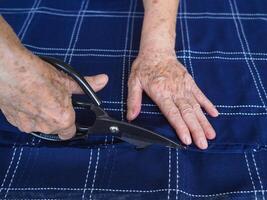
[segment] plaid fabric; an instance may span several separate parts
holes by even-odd
[[[177,19],[177,36],[176,43],[177,57],[184,64],[202,90],[216,105],[221,115],[216,119],[209,119],[217,132],[217,139],[210,142],[209,150],[201,151],[192,145],[186,150],[177,150],[156,146],[140,151],[111,137],[95,137],[83,142],[73,142],[66,145],[42,141],[29,135],[23,134],[6,122],[5,118],[1,115],[0,131],[0,199],[154,199],[267,199],[267,172],[265,168],[267,164],[267,122],[267,95],[266,91],[267,77],[266,63],[267,59],[267,0],[244,1],[240,0],[181,0]],[[60,0],[27,0],[21,1],[7,0],[0,3],[0,12],[11,25],[26,47],[38,55],[46,55],[60,58],[74,66],[81,74],[88,75],[107,73],[110,78],[108,86],[98,94],[103,101],[103,107],[115,118],[125,120],[127,89],[127,81],[131,64],[138,52],[143,13],[142,0],[86,0],[82,1]],[[144,96],[141,114],[134,123],[159,132],[173,139],[178,140],[163,116],[149,98]],[[77,108],[77,117],[82,120],[85,114]]]

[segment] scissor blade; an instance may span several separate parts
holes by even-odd
[[[165,137],[147,129],[131,124],[124,122],[120,122],[120,125],[119,125],[122,139],[123,138],[126,138],[130,140],[136,140],[141,142],[141,146],[144,144],[142,143],[153,144],[157,144],[162,145],[167,147],[178,148],[184,147],[181,145]]]
[[[109,133],[111,127],[115,127],[118,128],[117,133],[116,131],[115,136],[122,140],[132,144],[138,147],[141,146],[147,146],[153,144],[157,144],[162,145],[167,147],[178,148],[184,148],[183,146],[167,138],[147,129],[138,126],[125,122],[119,121],[109,118],[98,118],[96,121],[95,125],[93,127],[90,131],[91,133],[104,132],[108,131]]]

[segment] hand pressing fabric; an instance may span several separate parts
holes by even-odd
[[[75,120],[75,114],[72,106],[71,95],[73,94],[82,93],[80,87],[64,73],[60,72],[25,49],[22,46],[13,32],[0,15],[0,92],[0,107],[5,116],[10,123],[19,128],[22,132],[31,133],[29,132],[57,133],[61,139],[69,139],[76,133]],[[86,78],[89,83],[95,91],[101,90],[108,83],[108,77],[103,74]]]
[[[201,108],[202,107],[213,117],[218,116],[218,112],[214,106],[201,91],[185,68],[176,58],[174,47],[175,45],[175,37],[176,17],[178,5],[178,0],[144,0],[145,14],[143,25],[139,55],[133,63],[131,73],[128,84],[128,107],[127,116],[128,120],[132,120],[136,118],[140,112],[141,108],[142,92],[144,90],[158,106],[169,122],[175,130],[181,141],[187,145],[191,144],[193,138],[194,143],[201,149],[206,149],[208,145],[206,140],[215,138],[215,132],[205,116]]]
[[[205,96],[197,86],[191,76],[182,64],[178,62],[174,54],[174,52],[171,54],[164,52],[154,52],[151,50],[140,54],[133,64],[130,78],[128,84],[129,84],[128,107],[128,120],[132,120],[137,117],[141,109],[142,91],[144,90],[154,101],[159,107],[170,123],[176,131],[180,139],[187,145],[191,144],[191,136],[198,147],[203,149],[207,148],[207,139],[212,139],[216,136],[214,130],[203,113],[200,106],[202,106],[211,116],[215,117],[219,114],[216,109],[210,101]]]

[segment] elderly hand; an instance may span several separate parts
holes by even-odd
[[[75,115],[71,98],[72,94],[77,93],[82,93],[81,89],[72,79],[62,72],[58,71],[54,67],[35,56],[24,48],[10,27],[0,15],[0,103],[0,109],[10,123],[17,127],[23,132],[40,132],[50,134],[50,133],[59,134],[60,139],[69,139],[76,133],[75,120]],[[108,77],[104,74],[85,78],[95,91],[102,89],[108,83]]]
[[[207,148],[207,139],[213,139],[215,136],[215,132],[205,116],[201,108],[202,106],[211,116],[215,117],[218,116],[218,112],[214,106],[201,91],[185,68],[176,58],[174,51],[162,50],[153,50],[153,48],[140,52],[133,64],[128,84],[129,89],[128,96],[128,107],[127,116],[128,120],[132,120],[136,118],[140,112],[142,97],[142,91],[144,90],[152,100],[156,103],[171,125],[172,125],[182,142],[188,145],[192,143],[191,136],[194,142],[199,148],[203,149]]]
[[[50,65],[44,62],[37,57],[28,52],[24,52],[17,55],[11,54],[2,57],[0,63],[0,86],[1,90],[0,97],[0,107],[5,116],[10,123],[17,127],[23,132],[29,133],[34,131],[38,132],[59,134],[61,139],[69,139],[76,133],[75,120],[75,114],[72,106],[71,95],[75,93],[82,93],[80,87],[70,78],[62,72],[59,72]],[[99,75],[92,77],[85,77],[94,90],[97,91],[103,88],[106,84],[108,80],[107,75]]]

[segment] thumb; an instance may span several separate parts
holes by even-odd
[[[108,76],[105,74],[99,74],[99,75],[88,77],[90,76],[85,77],[85,78],[89,84],[95,92],[99,91],[105,87],[108,81]]]
[[[127,107],[127,119],[130,121],[134,120],[139,114],[141,109],[142,95],[142,88],[139,80],[137,79],[131,79],[130,77],[128,84],[128,90]]]
[[[100,75],[92,76],[88,76],[84,77],[86,81],[87,81],[94,91],[96,92],[104,88],[108,81],[108,76],[105,74],[98,74]],[[70,78],[69,77],[66,83],[67,87],[69,92],[73,94],[82,94],[83,92],[79,85],[72,79]]]

